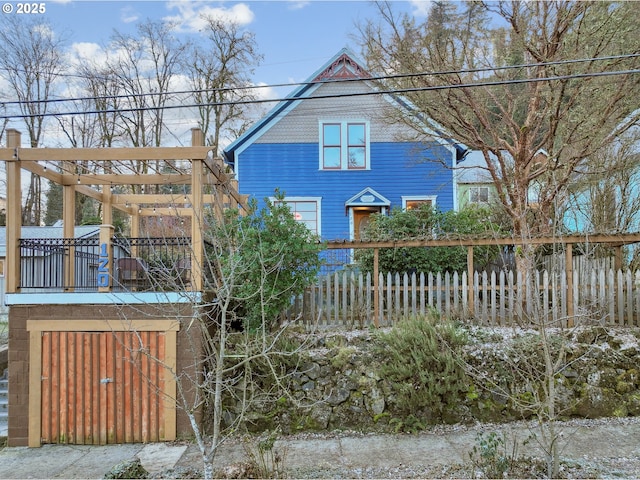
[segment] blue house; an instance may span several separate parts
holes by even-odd
[[[241,193],[256,197],[258,201],[273,196],[276,188],[283,192],[296,218],[325,240],[345,239],[357,240],[372,213],[386,213],[395,208],[409,209],[426,203],[444,211],[457,208],[454,168],[464,152],[461,146],[439,134],[433,126],[425,123],[423,133],[393,120],[400,114],[414,121],[419,118],[399,96],[378,91],[372,77],[348,50],[342,50],[227,148],[223,153],[226,162],[234,168]]]

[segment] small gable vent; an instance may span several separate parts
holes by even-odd
[[[314,82],[335,79],[360,78],[371,78],[370,74],[367,72],[350,57],[346,54],[343,54],[336,59],[333,63],[324,70],[313,80]]]

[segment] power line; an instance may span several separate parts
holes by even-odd
[[[273,103],[287,101],[297,102],[314,100],[377,95],[396,95],[404,93],[408,93],[445,90],[450,89],[471,88],[521,84],[587,78],[602,77],[620,75],[627,75],[640,73],[640,68],[631,70],[620,70],[608,72],[599,72],[553,76],[549,77],[519,79],[511,80],[487,81],[475,83],[453,84],[424,87],[417,87],[386,90],[379,90],[364,92],[354,92],[343,94],[335,94],[317,95],[310,97],[288,97],[272,99],[259,99],[217,102],[203,104],[199,103],[143,107],[91,110],[79,112],[52,112],[37,114],[26,114],[0,115],[0,120],[53,117],[117,113],[128,113],[152,110],[162,110],[205,107],[212,106],[245,105]],[[306,85],[314,85],[328,82],[317,82]],[[357,81],[371,80],[361,78]]]
[[[23,101],[19,100],[0,102],[1,106],[24,105],[32,105],[54,103],[75,102],[91,100],[127,99],[145,97],[163,96],[188,95],[210,92],[225,92],[239,90],[247,91],[268,88],[276,88],[333,83],[346,83],[366,80],[373,81],[380,81],[396,79],[422,77],[430,76],[434,77],[446,75],[461,75],[477,73],[497,72],[518,69],[525,69],[550,66],[566,65],[580,63],[638,58],[640,54],[624,54],[611,56],[576,59],[513,65],[498,67],[482,67],[471,69],[446,70],[435,72],[423,72],[374,76],[365,78],[328,79],[311,82],[297,82],[262,85],[253,85],[203,89],[195,89],[175,91],[101,95],[86,97],[76,97]],[[92,77],[75,74],[66,74],[70,76],[92,80]],[[104,76],[103,80],[110,80]],[[150,109],[159,108],[151,106]]]

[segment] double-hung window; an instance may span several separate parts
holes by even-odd
[[[336,122],[325,122],[320,124],[321,150],[320,166],[322,170],[363,170],[369,168],[369,155],[368,124],[365,122],[355,122],[340,121]]]

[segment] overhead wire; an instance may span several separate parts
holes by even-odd
[[[270,88],[292,87],[313,84],[358,82],[364,80],[360,78],[346,78],[334,79],[330,78],[311,82],[295,82],[261,85],[234,86],[218,88],[181,90],[175,91],[134,93],[111,95],[99,95],[82,97],[56,98],[40,100],[20,100],[0,102],[4,105],[12,105],[69,102],[92,100],[123,99],[166,95],[193,94],[211,92],[223,92],[237,90],[252,90]],[[525,64],[509,65],[498,67],[479,67],[471,69],[459,69],[430,72],[402,73],[367,77],[366,80],[375,81],[430,76],[440,76],[444,75],[495,72],[517,69],[522,69],[580,63],[638,58],[640,54],[625,54],[608,56],[561,60],[549,62],[541,62]],[[71,75],[65,75],[91,80],[93,76],[76,74]],[[108,81],[110,77],[102,79]],[[2,68],[0,70],[7,70]]]
[[[310,97],[284,97],[216,102],[134,107],[60,112],[50,112],[23,114],[21,113],[0,115],[0,120],[32,118],[37,117],[52,117],[94,114],[127,113],[163,109],[200,108],[211,106],[244,105],[274,103],[286,101],[293,101],[378,95],[390,95],[423,91],[434,91],[448,89],[469,88],[575,79],[640,73],[640,69],[577,73],[547,77],[475,82],[471,83],[450,84],[359,92],[352,92],[343,94],[317,95]],[[386,75],[363,78],[333,79],[305,82],[265,85],[254,85],[231,88],[188,90],[168,92],[156,92],[58,99],[0,102],[0,106],[87,101],[165,95],[165,96],[188,95],[207,92],[222,92],[232,90],[244,90],[300,86],[312,86],[325,84],[364,81],[380,81],[403,78],[489,72],[511,69],[522,69],[556,65],[621,59],[638,58],[640,54],[623,55],[567,60],[496,67],[486,67],[473,69]]]

